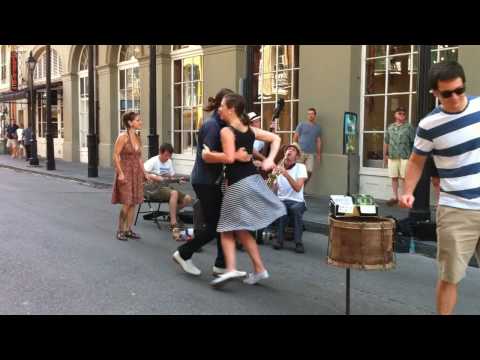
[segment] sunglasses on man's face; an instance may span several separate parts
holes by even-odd
[[[466,89],[465,87],[460,87],[453,90],[449,90],[441,91],[439,92],[442,97],[445,98],[450,98],[453,94],[454,93],[458,95],[463,95],[461,94],[465,93]]]

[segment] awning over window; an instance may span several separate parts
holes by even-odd
[[[27,99],[28,97],[29,92],[28,88],[27,88],[17,91],[12,91],[0,92],[0,103],[3,102],[8,102],[23,99]],[[57,91],[62,88],[62,83],[63,82],[60,81],[56,82],[52,82],[51,85],[51,89],[53,90],[57,90]],[[45,90],[46,86],[46,84],[41,84],[39,85],[35,85],[34,88],[36,90]]]

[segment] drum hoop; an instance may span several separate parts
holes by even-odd
[[[374,223],[349,221],[348,218],[342,219],[341,218],[337,219],[330,217],[331,221],[330,224],[335,223],[342,226],[336,226],[340,228],[354,229],[358,229],[360,224],[366,227],[366,230],[379,230],[379,223],[382,229],[386,228],[394,230],[395,226],[394,220],[387,218],[382,217],[376,217],[379,221]],[[390,225],[387,228],[386,224]]]

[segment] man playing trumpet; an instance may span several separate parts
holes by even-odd
[[[304,195],[304,184],[308,177],[307,169],[305,165],[297,162],[301,154],[300,146],[296,143],[291,143],[286,147],[285,156],[283,160],[274,170],[267,182],[272,182],[274,191],[276,191],[279,198],[286,207],[287,214],[276,221],[276,227],[277,237],[273,245],[274,249],[282,249],[285,236],[285,229],[288,223],[289,218],[293,218],[295,250],[298,253],[304,253],[304,247],[302,242],[303,224],[303,215],[306,210]]]

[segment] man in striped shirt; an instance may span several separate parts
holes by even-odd
[[[437,231],[438,247],[437,256],[439,275],[437,287],[437,310],[439,314],[451,314],[455,307],[457,295],[457,286],[464,276],[469,262],[474,253],[480,261],[480,97],[466,97],[465,92],[465,76],[462,66],[456,62],[433,64],[429,74],[430,88],[442,104],[419,122],[413,151],[407,166],[404,195],[400,199],[400,206],[411,208],[414,202],[413,193],[421,175],[428,155],[432,154],[440,179],[440,197],[437,212]]]

